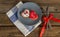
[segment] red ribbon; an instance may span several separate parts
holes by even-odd
[[[50,13],[49,17],[43,17],[44,22],[43,25],[40,35],[40,37],[44,37],[43,36],[45,30],[46,24],[47,24],[49,20],[54,20],[52,21],[59,22],[60,24],[60,19],[54,18],[52,13],[51,15]]]

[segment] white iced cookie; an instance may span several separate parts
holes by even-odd
[[[20,14],[25,18],[29,17],[29,13],[30,13],[28,9],[26,9]]]

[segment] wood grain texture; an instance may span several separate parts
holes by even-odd
[[[54,0],[52,1],[52,0],[49,0],[50,1],[46,0],[46,1],[43,1],[43,0],[37,0],[37,1],[36,0],[22,0],[23,2],[26,2],[29,1],[29,2],[34,2],[36,3],[44,9],[46,8],[47,5],[52,5],[53,4],[53,6],[50,6],[50,11],[52,11],[55,12],[57,10],[57,12],[60,12],[60,2],[58,2],[58,0],[57,1]],[[10,10],[12,7],[15,6],[18,2],[21,1],[21,0],[0,0],[0,13],[6,13],[7,11]],[[53,2],[54,1],[54,2]]]
[[[0,26],[11,26],[12,25],[13,26],[12,22],[10,20],[6,14],[0,14]]]
[[[16,27],[9,19],[6,14],[10,9],[16,5],[19,1],[23,1],[24,3],[27,2],[34,2],[38,4],[41,8],[44,13],[46,9],[47,4],[48,6],[49,4],[49,9],[50,13],[53,13],[55,18],[56,18],[60,19],[60,0],[0,0],[0,37],[24,37],[24,36],[20,31],[20,30],[16,28]],[[50,21],[52,26],[52,30],[46,30],[44,35],[42,36],[45,37],[60,37],[60,23],[55,22],[51,20],[52,21]],[[35,29],[32,33],[27,36],[28,37],[39,37],[39,34],[41,30],[41,26],[39,26],[39,27]]]
[[[50,30],[46,30],[44,36],[47,37],[59,37],[60,35],[60,30],[59,32],[60,27],[53,27],[52,30],[48,29]]]
[[[0,27],[0,37],[24,37],[24,35],[15,27]],[[60,27],[53,27],[53,29],[51,30],[46,30],[44,36],[42,37],[48,37],[46,36],[50,37],[53,37],[60,36],[60,30],[59,32],[60,28]],[[32,33],[27,36],[28,37],[39,37],[39,32],[41,31],[41,27],[39,27],[35,29]]]

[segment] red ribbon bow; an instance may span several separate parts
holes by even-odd
[[[40,35],[40,37],[44,37],[43,36],[45,30],[46,24],[47,24],[49,20],[54,20],[52,21],[59,22],[60,24],[60,19],[54,18],[52,13],[51,15],[50,13],[49,17],[43,17],[44,22],[43,25]]]

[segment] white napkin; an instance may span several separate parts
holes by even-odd
[[[18,29],[26,36],[29,34],[37,27],[41,24],[41,21],[39,21],[36,25],[30,26],[25,25],[20,22],[17,17],[17,12],[19,7],[23,5],[24,4],[20,1],[18,4],[11,9],[6,13],[9,18]]]

